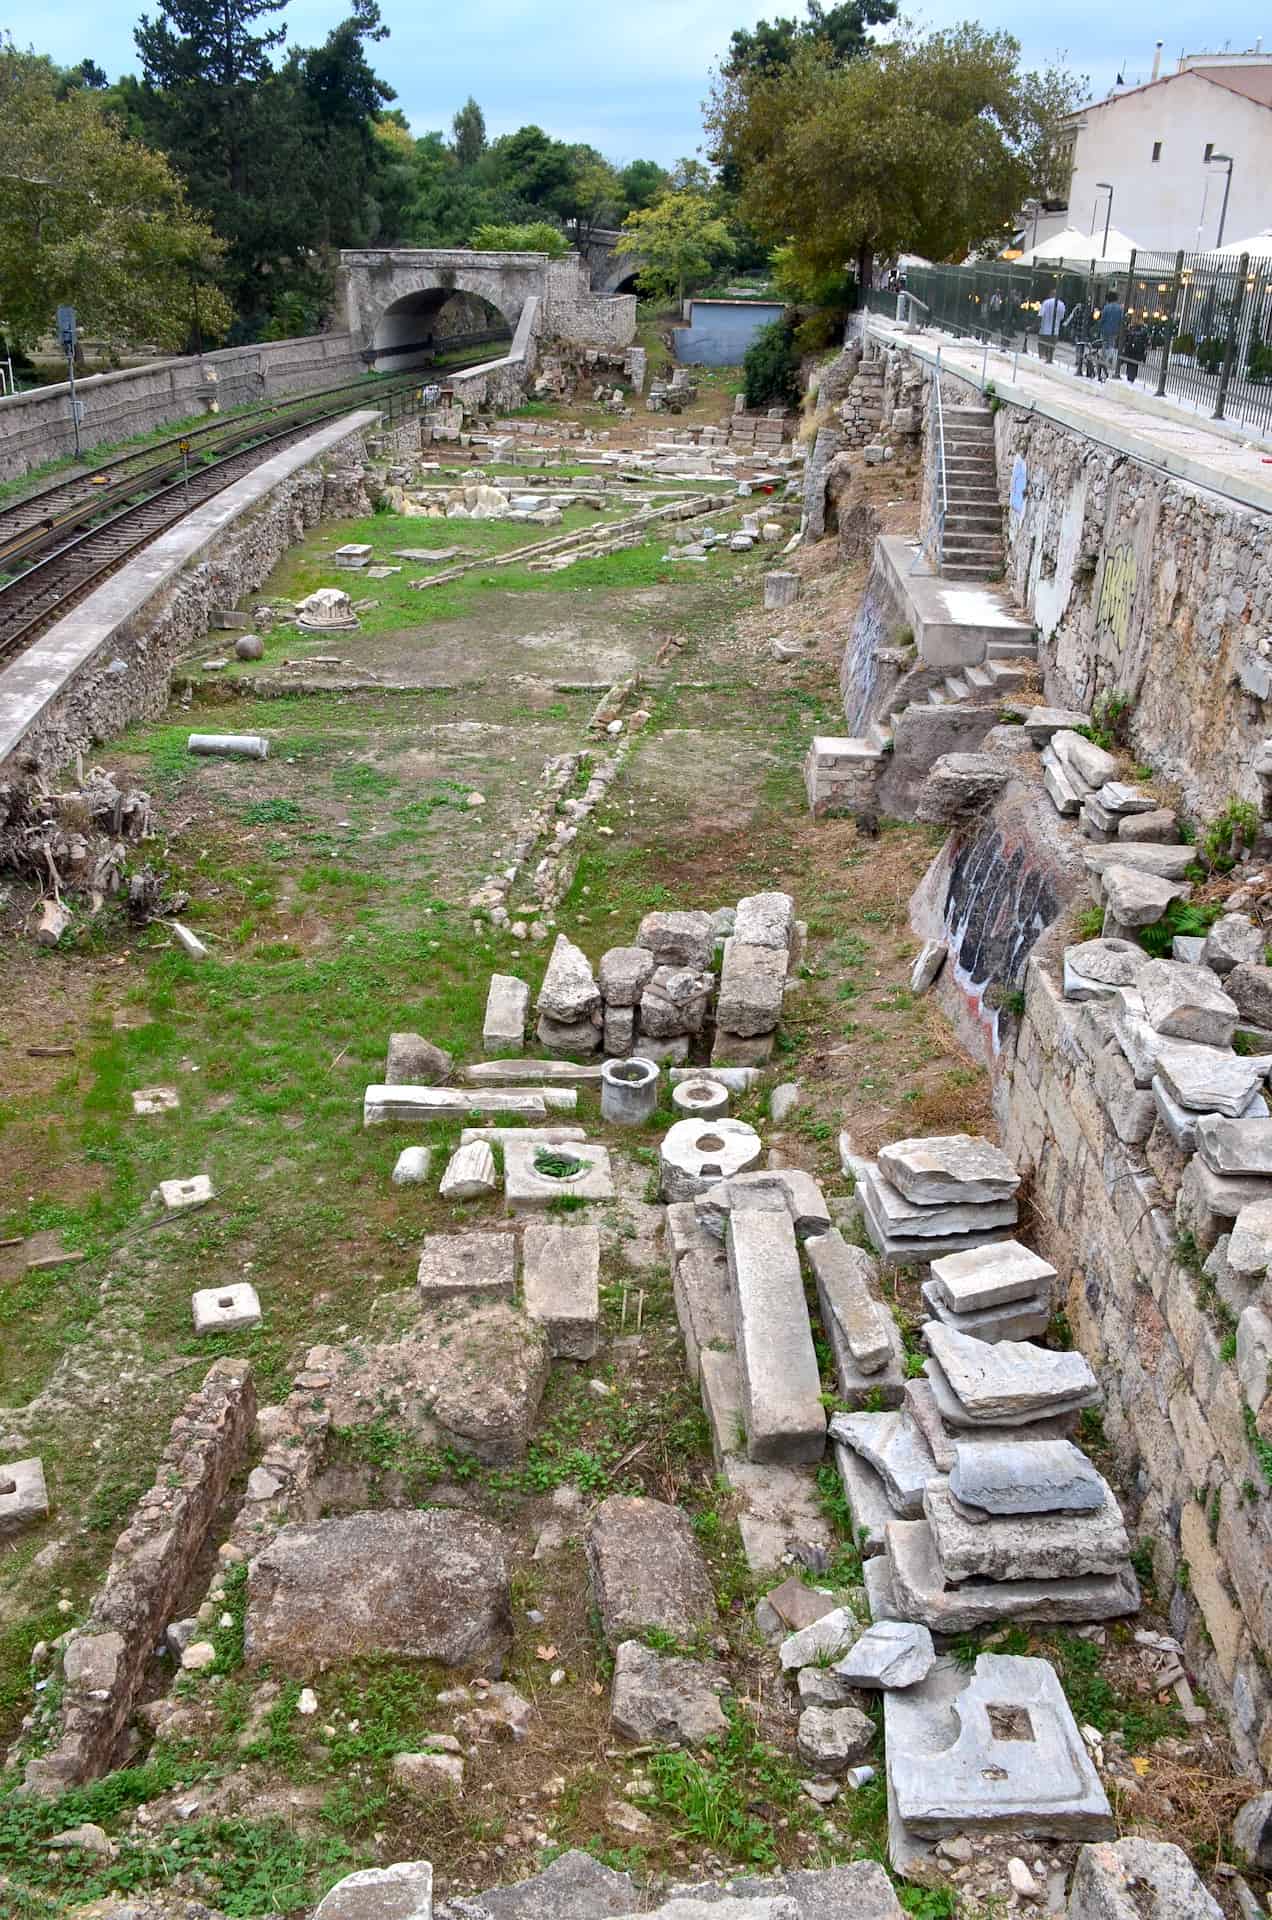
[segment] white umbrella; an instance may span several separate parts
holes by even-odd
[[[1266,228],[1246,239],[1228,242],[1213,251],[1225,257],[1237,258],[1246,253],[1259,258],[1272,257],[1272,228]]]
[[[1073,227],[1066,227],[1022,254],[1014,264],[1021,266],[1069,262],[1086,267],[1093,259],[1097,267],[1127,267],[1136,243],[1118,229],[1110,227],[1106,240],[1102,228],[1094,234],[1085,233]]]

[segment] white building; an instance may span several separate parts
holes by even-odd
[[[1250,53],[1181,55],[1179,70],[1083,107],[1072,122],[1072,169],[1066,221],[1084,232],[1102,233],[1112,188],[1112,224],[1131,235],[1140,250],[1204,250],[1257,233],[1268,226],[1272,175],[1272,58],[1259,48]]]

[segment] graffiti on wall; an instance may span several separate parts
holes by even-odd
[[[956,845],[951,861],[944,906],[945,931],[958,987],[986,1030],[995,1053],[1000,1045],[1003,998],[1023,984],[1025,965],[1032,947],[1063,905],[1054,874],[1036,849],[991,818]]]
[[[1124,655],[1130,633],[1139,569],[1138,556],[1131,538],[1123,538],[1105,559],[1096,614],[1097,634],[1110,636],[1119,655]]]

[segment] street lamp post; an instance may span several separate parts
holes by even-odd
[[[1113,202],[1113,184],[1106,182],[1096,182],[1097,193],[1102,191],[1107,193],[1108,197],[1101,257],[1107,256],[1107,249],[1111,220],[1111,210]],[[1093,203],[1092,227],[1090,231],[1094,232],[1096,213],[1095,203]]]
[[[1210,164],[1226,164],[1226,178],[1216,241],[1216,250],[1222,246],[1234,164],[1232,156],[1213,152],[1210,156]]]

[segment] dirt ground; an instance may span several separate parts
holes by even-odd
[[[384,606],[338,648],[395,688],[303,696],[199,675],[196,693],[97,757],[154,794],[160,835],[148,855],[191,900],[184,916],[214,952],[206,967],[187,961],[162,925],[133,930],[112,911],[53,953],[30,942],[31,898],[13,883],[0,892],[0,1242],[50,1234],[68,1263],[29,1272],[14,1245],[0,1256],[0,1452],[42,1455],[54,1503],[48,1524],[0,1551],[0,1735],[11,1739],[33,1706],[31,1649],[80,1619],[134,1501],[148,1484],[172,1418],[217,1349],[191,1335],[190,1290],[250,1277],[266,1306],[263,1327],[226,1347],[252,1357],[262,1402],[283,1397],[311,1345],[370,1333],[378,1300],[410,1286],[422,1236],[458,1220],[429,1186],[398,1189],[387,1178],[405,1135],[361,1126],[361,1090],[381,1075],[388,1032],[415,1029],[464,1060],[477,1059],[488,974],[542,975],[546,946],[473,918],[467,895],[506,860],[550,756],[606,747],[588,728],[599,688],[639,670],[648,720],[584,834],[571,887],[553,920],[597,960],[653,907],[721,907],[758,888],[788,889],[809,926],[805,962],[783,1026],[777,1077],[800,1080],[805,1099],[766,1142],[847,1201],[835,1140],[845,1127],[865,1150],[898,1133],[990,1127],[987,1079],[932,1004],[911,999],[908,901],[940,841],[928,828],[884,822],[877,838],[808,815],[799,770],[811,734],[838,725],[837,665],[866,569],[837,565],[831,543],[793,557],[805,591],[782,617],[757,612],[764,550],[688,568],[648,545],[534,585],[479,574],[457,605]],[[528,1743],[476,1742],[463,1794],[418,1801],[392,1783],[390,1756],[458,1725],[465,1708],[438,1695],[483,1679],[379,1664],[315,1674],[319,1714],[297,1720],[297,1687],[249,1671],[227,1651],[215,1688],[177,1685],[182,1717],[102,1787],[36,1814],[0,1779],[0,1862],[24,1920],[64,1913],[90,1894],[170,1884],[234,1915],[296,1912],[352,1866],[430,1857],[445,1892],[521,1877],[561,1846],[581,1845],[645,1875],[883,1855],[883,1804],[878,1782],[823,1812],[804,1797],[793,1753],[795,1712],[753,1630],[754,1591],[685,1362],[648,1183],[657,1131],[636,1147],[607,1131],[588,1092],[579,1115],[622,1165],[604,1277],[602,1350],[587,1368],[556,1362],[525,1466],[503,1474],[421,1448],[394,1423],[350,1431],[328,1461],[327,1506],[453,1504],[493,1515],[514,1541],[516,1643],[503,1671],[534,1709]],[[742,1710],[725,1752],[704,1769],[618,1749],[608,1724],[609,1656],[596,1631],[578,1534],[587,1508],[611,1490],[644,1491],[685,1506],[710,1562],[720,1610],[713,1647]],[[1045,1634],[1082,1716],[1107,1731],[1129,1826],[1209,1840],[1205,1813],[1234,1789],[1217,1729],[1191,1740],[1126,1629],[1092,1640]],[[270,584],[280,596],[323,574],[323,555],[345,538],[421,546],[420,521],[373,521],[319,529]],[[270,735],[266,762],[190,760],[188,730],[229,709],[234,729]],[[158,1178],[208,1172],[218,1197],[207,1210],[163,1222],[148,1200]],[[121,1851],[113,1863],[75,1861],[43,1849],[48,1833],[87,1818],[104,1824]],[[917,475],[873,470],[864,480],[893,528],[914,522]],[[132,1114],[132,1089],[172,1085],[180,1107],[150,1119]],[[260,674],[276,682],[293,636],[275,630]],[[807,644],[797,661],[775,663],[768,642],[798,633]],[[463,1226],[497,1220],[492,1201],[461,1208]],[[895,1304],[908,1327],[916,1294],[902,1275]],[[955,1893],[922,1913],[978,1913]]]

